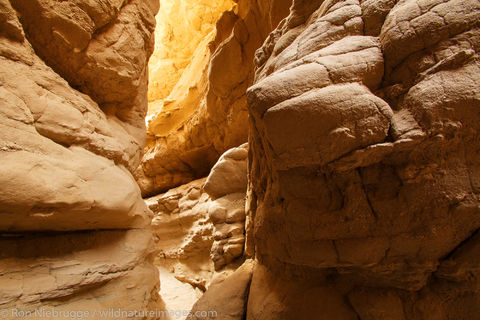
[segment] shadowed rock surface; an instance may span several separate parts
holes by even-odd
[[[311,319],[311,313],[318,319],[464,319],[478,317],[478,266],[473,254],[480,222],[479,119],[480,95],[476,84],[480,79],[478,54],[480,6],[479,1],[345,1],[295,1],[290,14],[270,36],[256,55],[257,69],[255,83],[247,92],[250,115],[250,157],[248,214],[254,225],[246,236],[253,239],[259,266],[255,269],[249,299],[247,319]]]

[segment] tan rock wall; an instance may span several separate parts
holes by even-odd
[[[133,310],[154,310],[160,307],[158,293],[158,274],[156,269],[152,267],[153,257],[151,232],[140,230],[131,230],[127,231],[95,231],[80,233],[70,233],[45,235],[37,234],[3,237],[0,241],[1,250],[0,265],[2,272],[0,279],[1,286],[0,297],[3,318],[14,319],[19,312],[37,313],[43,309],[44,311],[69,312],[75,311],[89,319],[102,319],[101,313],[111,309],[128,311]],[[48,319],[69,319],[72,317],[51,315]]]
[[[478,268],[474,255],[480,223],[479,152],[480,148],[478,132],[480,97],[476,84],[480,79],[479,57],[479,1],[345,1],[295,1],[290,16],[270,36],[256,55],[257,68],[255,83],[247,92],[250,115],[251,161],[249,176],[249,215],[254,224],[247,241],[253,240],[259,264],[254,273],[250,294],[247,319],[311,319],[313,313],[316,319],[468,319],[478,313]]]
[[[145,155],[136,176],[144,195],[153,195],[196,179],[205,177],[223,152],[247,141],[248,126],[245,91],[253,80],[253,66],[254,53],[268,34],[288,12],[290,1],[282,0],[260,2],[248,0],[240,0],[232,10],[224,12],[218,21],[212,38],[207,37],[197,48],[189,66],[185,68],[184,72],[168,98],[161,103],[162,111],[152,115],[148,125],[148,140]],[[152,109],[158,108],[153,102]]]
[[[231,149],[224,154],[216,164],[207,178],[197,180],[170,190],[166,193],[149,198],[145,202],[155,215],[152,224],[154,230],[156,255],[155,264],[163,270],[172,274],[176,279],[189,284],[198,289],[203,293],[214,279],[230,274],[243,262],[245,239],[245,200],[247,184],[247,160],[248,146],[245,144],[239,147]],[[165,299],[176,294],[167,290]]]
[[[213,227],[208,217],[209,197],[201,190],[205,179],[200,179],[170,190],[166,193],[146,199],[147,206],[155,213],[152,223],[154,234],[156,253],[156,265],[167,269],[179,279],[201,289],[205,289],[213,271],[213,264],[210,258],[210,251],[213,241],[212,237]]]
[[[142,200],[140,190],[132,175],[140,160],[145,138],[144,118],[147,107],[147,61],[153,49],[154,16],[158,8],[158,1],[130,1],[1,1],[0,6],[0,157],[0,247],[0,307],[8,313],[14,308],[30,311],[43,306],[67,310],[106,310],[113,307],[142,310],[153,308],[158,301],[158,274],[152,263],[150,222],[152,215]]]
[[[201,55],[200,51],[208,50],[208,43],[215,38],[215,26],[223,12],[232,9],[234,2],[230,0],[220,1],[192,0],[164,0],[156,17],[157,25],[155,31],[155,49],[149,63],[149,103],[149,115],[157,110],[155,105],[167,98],[178,83],[185,69],[191,66],[194,59]],[[201,70],[192,70],[191,72],[201,72]]]

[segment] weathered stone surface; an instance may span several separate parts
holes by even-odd
[[[197,287],[193,287],[190,283],[177,279],[175,274],[171,272],[172,271],[161,266],[158,267],[160,275],[161,289],[159,293],[164,303],[164,309],[171,318],[185,319],[192,307],[204,293],[202,290]],[[166,315],[164,318],[168,318]]]
[[[230,11],[225,11],[218,21],[214,33],[204,38],[205,42],[200,44],[190,63],[184,70],[180,78],[167,99],[162,102],[160,107],[152,103],[152,110],[162,108],[149,118],[147,146],[141,166],[137,172],[136,177],[144,196],[151,196],[207,175],[222,153],[247,141],[248,131],[248,114],[246,106],[246,90],[253,81],[253,63],[254,53],[268,34],[288,12],[291,0],[256,1],[242,0]],[[228,1],[219,1],[217,7],[223,8]],[[205,20],[211,18],[207,13]]]
[[[186,309],[206,290],[192,311],[196,318],[204,318],[198,311],[216,310],[215,319],[477,319],[479,314],[480,142],[478,131],[480,100],[479,90],[480,6],[478,0],[298,0],[240,1],[166,0],[164,14],[157,17],[164,27],[158,34],[164,51],[152,65],[151,111],[146,152],[142,160],[147,106],[147,61],[154,48],[152,33],[159,1],[149,0],[31,0],[0,1],[0,234],[0,317],[16,308],[27,311],[43,309],[96,311],[114,309],[143,311],[166,307]],[[163,292],[180,289],[168,297],[168,307],[160,300],[157,267],[167,275]],[[151,237],[149,207],[154,213],[154,246]],[[223,152],[246,141],[249,114],[250,144]],[[163,192],[174,186],[181,186],[143,201],[141,196]],[[186,24],[172,29],[187,12]],[[249,262],[235,271],[248,258],[255,258],[255,267]]]
[[[211,198],[215,199],[233,193],[245,193],[247,186],[247,178],[246,174],[247,170],[247,166],[248,144],[244,144],[239,147],[230,149],[222,155],[211,171],[204,185],[204,190]]]
[[[190,313],[192,319],[211,319],[240,320],[245,319],[247,301],[254,264],[253,260],[248,260],[227,278],[214,282],[202,297],[194,305]]]
[[[218,270],[227,265],[239,257],[243,256],[245,240],[245,203],[247,184],[247,166],[248,144],[244,144],[236,148],[233,148],[224,153],[212,169],[204,184],[203,189],[212,199],[208,212],[210,220],[213,224],[213,237],[214,241],[211,250],[211,258],[214,263],[215,269]]]
[[[141,144],[136,143],[135,131],[129,132],[129,126],[114,115],[105,114],[96,102],[86,95],[75,90],[36,55],[23,35],[23,30],[18,30],[22,38],[15,41],[8,38],[2,38],[0,52],[2,65],[0,69],[1,82],[0,99],[7,108],[2,108],[0,122],[2,128],[1,149],[1,182],[0,201],[2,216],[0,227],[7,231],[36,230],[74,230],[108,228],[141,227],[149,224],[150,214],[140,198],[139,189],[128,170],[134,168],[141,152]],[[8,5],[2,14],[12,16],[13,9]],[[117,186],[112,186],[111,181],[118,181]]]
[[[111,0],[94,1],[78,0],[68,2],[29,0],[20,0],[11,2],[19,14],[27,38],[41,59],[67,81],[73,87],[89,95],[116,124],[129,134],[132,141],[123,141],[124,145],[132,149],[130,156],[135,158],[130,164],[131,168],[136,168],[139,160],[138,148],[142,148],[144,143],[145,117],[147,105],[147,66],[148,58],[153,52],[153,32],[155,25],[154,15],[158,9],[158,1],[154,0],[137,1]]]
[[[191,76],[195,77],[194,72],[202,74],[202,70],[194,69],[198,67],[203,68],[206,64],[203,59],[209,59],[211,55],[208,44],[216,38],[216,25],[222,15],[227,11],[231,10],[234,4],[232,0],[213,1],[201,0],[164,0],[156,17],[157,23],[155,30],[155,50],[149,62],[149,109],[147,113],[151,114],[161,110],[164,105],[165,100],[173,96],[179,91],[179,87],[186,86],[193,88],[196,84],[194,79],[186,77],[180,80],[186,68],[190,69]],[[149,130],[159,133],[157,127],[152,128],[161,116],[159,113],[149,124]],[[192,60],[203,61],[200,66]],[[170,117],[169,122],[176,122]],[[165,106],[172,102],[168,101]],[[166,122],[161,125],[168,125]]]
[[[100,311],[107,311],[111,308],[126,310],[154,310],[158,299],[158,283],[153,279],[158,279],[157,269],[152,264],[153,256],[151,232],[143,230],[132,230],[128,231],[96,231],[80,233],[41,235],[21,235],[0,238],[1,251],[0,260],[0,282],[2,286],[0,293],[1,308],[10,313],[11,318],[15,318],[13,313],[15,308],[26,311],[33,311],[40,308],[70,311],[89,311],[91,319],[101,318]],[[97,312],[97,317],[92,316]]]
[[[220,269],[243,255],[245,238],[245,193],[233,193],[213,201],[210,205],[208,213],[214,227],[213,234],[214,241],[212,245],[210,256],[214,263],[216,270]]]
[[[245,240],[245,215],[247,145],[246,144],[239,147],[228,150],[214,167],[208,178],[200,179],[170,190],[166,193],[146,199],[146,204],[155,214],[152,224],[154,229],[156,253],[156,265],[170,273],[178,280],[192,285],[192,292],[196,288],[205,291],[209,286],[213,278],[219,275],[227,275],[233,272],[243,260]],[[221,197],[213,199],[211,190]],[[207,194],[208,184],[211,188]]]
[[[213,241],[212,237],[213,227],[208,217],[209,197],[201,190],[205,179],[201,179],[168,191],[170,192],[146,199],[147,206],[155,213],[152,223],[156,250],[156,265],[163,267],[173,273],[177,279],[189,283],[193,286],[204,290],[211,278],[213,270],[213,263],[209,257]]]
[[[329,284],[325,280],[326,274],[317,270],[315,277],[312,272],[309,278],[297,279],[286,276],[280,277],[263,265],[257,263],[254,268],[252,280],[250,288],[247,309],[247,319],[270,319],[274,320],[289,319],[310,319],[327,320],[331,319],[348,320],[358,319],[354,311],[350,310],[348,303],[343,296],[349,286],[340,286],[333,284]]]
[[[129,310],[155,309],[158,303],[158,274],[153,262],[150,223],[152,214],[146,206],[132,174],[140,160],[144,143],[144,117],[147,106],[147,62],[153,48],[154,16],[158,7],[157,1],[21,1],[4,1],[0,3],[0,229],[0,309],[10,313],[14,308],[31,311],[43,307],[48,309],[96,311],[117,308]]]
[[[444,260],[467,238],[469,248],[475,247],[478,239],[469,237],[480,228],[479,141],[478,132],[480,96],[475,84],[480,80],[478,57],[480,43],[478,35],[480,7],[478,1],[346,1],[294,1],[290,15],[268,38],[256,55],[257,71],[254,85],[247,92],[250,121],[250,142],[251,162],[249,168],[248,215],[254,227],[247,234],[247,245],[260,261],[259,268],[255,270],[249,300],[248,319],[269,319],[310,318],[296,314],[294,310],[316,308],[321,298],[301,300],[298,295],[307,278],[308,288],[333,300],[326,309],[319,308],[315,318],[335,319],[441,319],[469,317],[477,308],[476,280],[464,275],[479,269],[475,259],[469,263]],[[285,277],[291,279],[292,285],[285,286],[276,279]],[[442,305],[438,312],[433,310],[433,305]]]

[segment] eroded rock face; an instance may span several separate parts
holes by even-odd
[[[253,271],[254,263],[252,260],[248,260],[242,265],[236,271],[224,279],[219,279],[213,283],[207,291],[194,305],[190,313],[192,319],[201,320],[220,319],[231,320],[240,320],[245,319],[246,313],[246,308],[249,290]]]
[[[154,232],[157,255],[156,264],[169,270],[180,280],[190,283],[194,286],[204,290],[211,276],[213,265],[209,257],[212,241],[212,233],[213,227],[208,218],[209,196],[202,191],[204,178],[170,190],[166,193],[146,199],[147,206],[155,213],[152,223]]]
[[[0,137],[0,223],[1,239],[0,306],[7,311],[14,307],[29,311],[42,306],[49,307],[104,310],[115,307],[143,310],[154,306],[158,299],[158,274],[152,263],[151,233],[148,229],[152,215],[146,206],[132,174],[139,162],[144,144],[144,121],[147,105],[147,60],[153,49],[154,16],[158,8],[158,1],[1,1],[0,6]]]
[[[213,244],[211,251],[211,257],[217,270],[227,265],[243,254],[244,250],[245,236],[245,201],[247,185],[247,166],[248,144],[244,144],[236,148],[232,148],[222,155],[213,168],[204,185],[204,191],[211,197],[212,201],[208,212],[210,220],[214,225]]]
[[[67,80],[71,86],[88,95],[99,104],[106,115],[119,119],[118,124],[126,130],[133,141],[124,141],[124,145],[131,148],[136,161],[131,164],[132,168],[137,166],[139,155],[136,149],[143,146],[145,125],[144,121],[147,105],[147,69],[148,57],[153,53],[154,39],[152,35],[155,25],[154,13],[158,10],[158,0],[133,1],[113,0],[91,1],[87,0],[61,1],[18,0],[12,2],[12,6],[19,12],[21,21],[27,37],[40,58],[57,73]]]
[[[152,224],[154,229],[156,253],[156,265],[174,275],[176,279],[188,283],[204,292],[214,277],[232,273],[243,260],[245,237],[245,201],[247,185],[247,162],[248,144],[239,147],[228,150],[219,160],[207,178],[197,180],[170,190],[166,193],[145,200],[147,205],[155,214]]]
[[[8,318],[15,318],[15,310],[34,312],[42,308],[45,310],[88,312],[91,318],[100,317],[100,312],[111,308],[125,310],[154,310],[158,307],[158,274],[156,269],[152,267],[153,257],[151,232],[143,230],[130,230],[128,231],[92,231],[81,233],[70,233],[47,235],[14,235],[0,239],[1,253],[0,260],[1,282],[0,298],[2,310],[8,314]]]
[[[231,0],[213,1],[201,0],[164,0],[156,17],[157,23],[155,31],[155,50],[149,62],[149,115],[163,108],[165,98],[171,100],[166,103],[172,103],[176,92],[180,91],[178,87],[187,86],[194,87],[194,80],[190,78],[187,84],[184,78],[179,81],[186,68],[193,69],[198,66],[193,60],[203,60],[202,54],[206,59],[210,58],[209,42],[215,39],[215,26],[221,15],[232,8],[235,3]],[[155,120],[149,124],[149,130],[158,134],[159,127],[152,128],[154,124],[160,122],[157,115]],[[201,75],[201,70],[192,70],[188,73],[199,72]],[[176,122],[171,117],[169,122]],[[171,95],[173,88],[175,92]],[[169,123],[162,123],[163,126]]]
[[[469,318],[478,312],[477,265],[473,257],[480,221],[479,120],[480,94],[475,84],[480,81],[478,54],[480,43],[480,4],[476,1],[344,1],[294,1],[290,16],[279,25],[256,54],[257,69],[255,83],[247,92],[250,115],[251,156],[248,208],[253,227],[246,240],[254,239],[256,255],[261,265],[254,271],[247,319],[271,319],[310,318],[297,313],[298,309],[317,308],[315,314],[317,319],[375,319],[387,317],[394,319],[428,319]],[[317,301],[330,301],[325,306]]]
[[[205,177],[221,155],[227,150],[246,142],[248,133],[248,116],[245,91],[253,81],[253,63],[254,53],[269,33],[288,12],[291,1],[287,0],[258,1],[242,0],[232,9],[224,12],[217,21],[215,30],[203,39],[194,54],[189,65],[184,70],[179,80],[166,99],[161,101],[161,107],[151,102],[152,110],[162,108],[149,118],[147,147],[142,163],[136,175],[144,196],[151,196],[199,178]],[[202,1],[191,1],[194,6]],[[220,1],[216,4],[229,2]],[[225,8],[223,4],[217,7]]]

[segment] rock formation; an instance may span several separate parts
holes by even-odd
[[[194,79],[183,79],[179,81],[187,67],[194,70],[190,70],[184,73],[192,73],[191,76],[195,76],[193,72],[201,74],[202,70],[195,70],[206,66],[205,60],[211,57],[208,44],[215,39],[216,31],[215,26],[221,15],[232,8],[235,3],[231,0],[218,1],[196,0],[163,0],[161,7],[156,17],[157,24],[155,31],[155,49],[149,63],[149,104],[148,114],[150,115],[163,108],[164,103],[169,97],[175,87],[191,87],[195,86]],[[176,122],[171,118],[166,121],[162,121],[162,125],[166,126]],[[148,130],[154,132],[160,129],[152,123]],[[194,62],[192,60],[197,60],[202,63]],[[181,91],[177,88],[175,92]],[[171,104],[173,100],[166,103]],[[182,88],[183,91],[189,88]],[[160,122],[155,119],[155,123]]]
[[[189,65],[184,68],[178,81],[165,99],[150,102],[150,107],[156,112],[149,117],[147,146],[141,168],[137,171],[136,176],[144,196],[152,196],[196,179],[206,177],[222,153],[247,141],[248,128],[245,90],[253,83],[253,63],[254,53],[269,33],[288,12],[290,1],[278,0],[261,2],[244,0],[239,2],[231,9],[222,13],[213,32],[205,35],[191,58]],[[216,1],[216,8],[211,3],[204,10],[218,14],[217,10],[226,8],[231,1]],[[208,14],[197,19],[207,19],[205,32],[210,30],[211,16]],[[193,10],[202,5],[204,1],[180,1],[190,3]],[[160,81],[166,76],[159,74],[153,82]],[[201,32],[195,32],[191,39],[196,39]],[[177,42],[173,36],[171,46],[175,46]],[[157,64],[169,63],[167,58],[167,62],[158,61]],[[151,66],[154,73],[157,67]],[[192,52],[187,46],[186,52]]]
[[[247,92],[250,117],[249,214],[254,226],[247,236],[253,239],[257,260],[248,300],[248,319],[318,319],[466,319],[478,317],[479,302],[477,253],[480,205],[480,147],[478,131],[480,99],[479,89],[480,2],[471,0],[429,1],[425,0],[385,1],[301,1],[295,0],[290,14],[269,37],[256,55],[257,69],[255,83]]]
[[[253,271],[254,261],[248,260],[227,278],[218,279],[213,283],[209,289],[194,305],[190,313],[192,319],[199,320],[209,320],[219,318],[227,320],[245,319],[246,313],[245,307],[247,302],[249,289]],[[221,305],[218,301],[222,301]]]
[[[211,257],[217,270],[232,262],[237,258],[242,256],[245,242],[245,201],[247,185],[247,163],[248,143],[239,147],[231,149],[222,155],[213,168],[204,185],[204,191],[213,199],[208,211],[210,220],[213,224],[213,237],[214,241],[211,250]]]
[[[149,310],[190,310],[193,319],[326,319],[382,319],[415,320],[479,319],[480,310],[480,90],[480,2],[476,0],[233,0],[164,0],[159,14],[158,0],[0,0],[0,249],[0,318],[16,318],[43,310],[51,314],[42,318],[93,318],[165,318],[165,314],[147,315],[131,314]],[[160,291],[159,269],[164,283]]]
[[[156,265],[170,271],[180,280],[191,284],[195,287],[205,290],[213,268],[213,264],[209,257],[213,241],[212,236],[213,227],[208,217],[209,197],[201,190],[205,179],[199,179],[177,188],[171,189],[166,193],[146,199],[147,206],[155,213],[152,223],[155,238],[156,258]]]
[[[0,113],[0,215],[0,309],[7,318],[15,318],[14,311],[31,312],[39,308],[91,313],[117,308],[140,311],[157,308],[159,287],[157,270],[153,265],[152,235],[149,226],[152,215],[146,206],[132,174],[140,161],[145,138],[144,118],[147,110],[147,61],[153,49],[154,16],[158,9],[158,1],[110,1],[1,0],[0,6],[0,99],[2,106]]]
[[[166,193],[146,199],[147,205],[155,214],[152,224],[155,237],[156,258],[155,263],[163,273],[170,273],[179,281],[191,284],[194,292],[190,292],[192,305],[199,297],[196,287],[203,293],[210,285],[211,281],[219,277],[224,277],[234,271],[243,260],[245,224],[245,203],[247,184],[247,143],[224,153],[207,178],[197,180],[170,190]],[[173,293],[166,292],[166,299]]]

